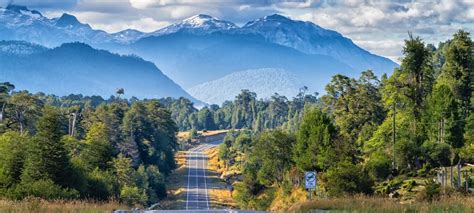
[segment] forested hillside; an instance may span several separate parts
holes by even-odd
[[[172,80],[165,75],[152,63],[135,56],[125,56],[111,53],[107,51],[95,49],[88,45],[81,43],[67,43],[55,48],[49,49],[42,46],[21,41],[0,41],[0,82],[8,81],[16,85],[18,89],[57,95],[81,94],[86,95],[98,95],[109,98],[119,88],[123,88],[127,91],[126,96],[142,98],[185,97],[196,103],[201,103],[186,92]]]

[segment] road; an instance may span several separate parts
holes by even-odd
[[[207,210],[211,209],[210,198],[208,192],[208,183],[210,182],[207,175],[208,156],[205,152],[210,149],[213,148],[222,142],[222,140],[215,140],[215,141],[207,143],[202,144],[189,150],[186,155],[187,178],[186,193],[186,201],[184,205],[183,209],[188,210]]]
[[[180,210],[163,210],[141,211],[139,212],[154,213],[176,213],[197,212],[206,213],[204,212],[214,213],[227,212],[250,213],[254,213],[259,211],[231,210],[233,209],[213,209],[212,205],[212,200],[207,190],[213,186],[210,178],[208,175],[208,156],[205,151],[213,148],[222,143],[223,139],[219,139],[211,142],[204,143],[187,151],[186,158],[186,165],[187,171],[186,179],[185,198]],[[116,213],[127,212],[131,211],[122,211],[115,211]]]

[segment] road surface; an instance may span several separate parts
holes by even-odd
[[[203,213],[207,212],[212,213],[228,212],[237,213],[256,213],[259,211],[231,210],[233,209],[213,209],[211,203],[212,200],[207,189],[211,188],[212,183],[208,173],[208,156],[206,151],[219,145],[224,140],[222,139],[204,143],[187,151],[186,158],[186,166],[187,170],[185,191],[184,198],[185,202],[182,203],[180,210],[161,210],[137,211],[135,212],[155,213],[177,213],[198,212]],[[123,211],[119,210],[114,212],[117,213],[133,212],[135,211]]]
[[[222,140],[217,140],[212,142],[203,144],[193,148],[188,151],[186,155],[187,178],[186,193],[186,199],[185,205],[183,209],[188,210],[207,210],[211,209],[210,200],[211,200],[208,193],[208,183],[210,182],[207,176],[208,155],[204,152],[216,146],[222,142]]]

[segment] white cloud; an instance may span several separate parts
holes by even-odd
[[[17,2],[23,2],[28,6],[43,8],[50,5],[50,10],[45,11],[47,15],[59,14],[63,12],[68,12],[78,16],[80,21],[91,24],[95,28],[99,28],[111,32],[132,28],[144,31],[152,31],[162,27],[167,24],[176,22],[184,18],[200,13],[208,14],[240,24],[273,13],[281,13],[296,19],[311,21],[323,27],[335,30],[352,39],[364,48],[378,54],[393,58],[399,58],[403,41],[407,36],[407,32],[411,31],[422,37],[428,42],[436,43],[449,38],[455,31],[462,28],[472,32],[474,28],[474,0],[377,0],[13,0]],[[10,0],[0,0],[0,2],[7,2]]]

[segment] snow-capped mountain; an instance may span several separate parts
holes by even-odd
[[[130,34],[125,31],[118,34],[110,34],[104,31],[93,29],[90,25],[82,23],[74,16],[66,13],[60,17],[50,19],[44,16],[39,12],[35,10],[29,10],[27,7],[15,5],[9,5],[5,8],[0,8],[0,40],[22,40],[52,47],[58,46],[64,43],[71,42],[84,42],[89,44],[108,43],[114,42],[117,43],[123,43],[130,40],[135,40],[139,38],[141,32],[133,34],[136,37],[132,39],[124,39],[125,35]]]
[[[295,20],[279,15],[270,15],[251,21],[240,27],[231,22],[220,20],[212,16],[201,14],[186,19],[150,33],[145,33],[130,29],[111,34],[101,30],[93,29],[90,25],[80,22],[74,15],[65,14],[57,18],[47,18],[37,11],[20,6],[11,5],[6,8],[0,8],[0,40],[22,40],[42,45],[48,47],[57,47],[64,43],[77,41],[85,43],[94,47],[122,54],[131,54],[136,55],[154,63],[160,67],[166,75],[185,88],[189,89],[222,78],[240,70],[258,70],[262,68],[281,69],[293,74],[303,81],[306,86],[318,92],[324,92],[324,85],[329,81],[331,76],[339,73],[351,76],[356,76],[362,71],[371,69],[378,75],[391,72],[398,65],[389,59],[375,55],[361,48],[338,32],[323,28],[313,23]],[[16,52],[29,52],[28,48],[20,49]]]
[[[235,72],[221,78],[195,86],[187,90],[192,95],[200,100],[210,104],[221,104],[227,100],[233,100],[244,88],[257,93],[259,98],[268,98],[276,93],[288,97],[292,97],[296,96],[300,88],[306,85],[294,74],[283,69],[263,68],[261,69],[247,70]]]
[[[176,23],[149,34],[155,36],[170,34],[183,31],[190,33],[195,33],[204,34],[211,33],[217,31],[227,31],[238,28],[238,26],[231,22],[223,21],[211,16],[203,14],[200,14],[193,16],[183,20],[183,21]]]
[[[390,60],[373,54],[357,46],[349,39],[343,36],[339,33],[331,30],[325,29],[311,22],[298,21],[276,14],[250,21],[240,29],[240,33],[253,33],[258,34],[264,37],[266,41],[294,48],[308,54],[317,54],[328,55],[347,64],[356,70],[360,71],[370,69],[374,70],[379,74],[386,72],[391,72],[393,68],[396,64]]]
[[[131,29],[127,29],[116,33],[111,34],[111,35],[113,39],[114,40],[121,43],[129,43],[137,40],[147,35],[147,34],[140,31]]]

